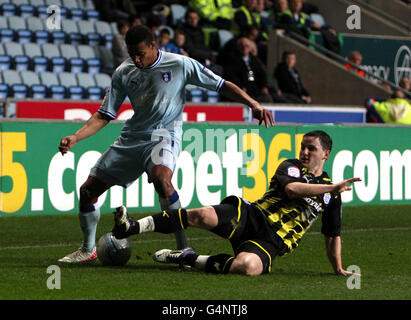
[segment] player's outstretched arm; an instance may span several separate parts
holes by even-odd
[[[69,151],[76,143],[94,134],[103,128],[110,121],[98,112],[95,112],[90,118],[77,132],[70,136],[63,137],[60,142],[59,146],[59,150],[63,155]]]
[[[342,192],[347,191],[353,189],[349,185],[354,182],[361,181],[361,178],[351,178],[336,184],[312,184],[300,182],[294,182],[288,183],[285,187],[285,191],[290,198],[308,197],[315,196],[329,192]]]
[[[230,81],[226,81],[224,85],[221,90],[221,93],[225,96],[230,99],[246,105],[252,109],[253,117],[259,120],[259,126],[263,121],[267,128],[270,126],[274,125],[274,119],[272,114],[266,109],[260,105],[257,101],[252,98],[244,91],[236,85]]]

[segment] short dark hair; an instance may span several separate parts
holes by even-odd
[[[125,41],[127,45],[128,46],[132,45],[136,45],[142,42],[146,43],[148,45],[155,41],[155,38],[153,34],[149,28],[143,25],[136,25],[138,26],[131,27],[126,34]]]
[[[290,55],[296,55],[296,52],[292,51],[284,51],[282,55],[282,62],[285,62],[287,57]]]
[[[333,143],[331,137],[325,132],[321,130],[315,130],[307,133],[303,136],[315,137],[319,138],[321,146],[323,147],[323,149],[331,151],[332,149],[332,145]]]

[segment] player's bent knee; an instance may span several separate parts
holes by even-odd
[[[236,256],[231,267],[230,272],[243,274],[251,276],[258,275],[262,274],[263,270],[263,265],[261,259],[255,254],[246,252],[242,252]]]
[[[189,225],[191,226],[209,229],[215,226],[214,224],[215,224],[212,218],[213,218],[210,214],[213,209],[212,207],[201,207],[203,208],[192,209],[188,209],[187,212],[187,217]]]

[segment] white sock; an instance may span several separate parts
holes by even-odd
[[[147,217],[140,219],[137,221],[139,224],[139,233],[152,232],[153,232],[155,227],[154,225],[154,221],[152,217],[153,216],[147,216]]]
[[[210,256],[208,255],[199,255],[196,260],[195,263],[194,267],[200,270],[205,270],[206,263]]]

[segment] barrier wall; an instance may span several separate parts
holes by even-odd
[[[348,205],[411,203],[411,126],[297,125],[278,125],[269,129],[252,124],[224,123],[184,123],[183,150],[179,157],[173,181],[184,207],[193,207],[216,204],[227,195],[235,194],[251,201],[258,199],[265,191],[279,163],[285,158],[294,158],[298,155],[300,142],[303,134],[314,129],[323,129],[331,135],[334,141],[333,151],[324,168],[335,182],[354,176],[363,177],[363,182],[356,183],[352,191],[343,193],[343,202]],[[122,122],[115,121],[93,136],[79,143],[63,157],[57,149],[61,137],[71,134],[82,126],[83,122],[64,121],[57,122],[2,120],[0,124],[0,216],[59,214],[72,214],[77,212],[78,190],[98,158],[120,133]],[[147,183],[147,177],[144,173],[130,188],[113,187],[98,199],[103,212],[111,212],[114,208],[124,203],[131,211],[153,212],[160,209],[153,186]]]

